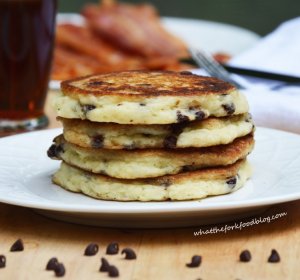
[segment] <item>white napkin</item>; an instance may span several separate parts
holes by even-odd
[[[243,67],[246,66],[252,69],[260,70],[300,77],[300,67],[299,63],[300,59],[300,17],[299,17],[281,24],[280,26],[268,35],[260,40],[256,45],[245,52],[233,58],[230,62],[230,64]]]
[[[257,79],[246,77],[242,77],[251,84],[244,92],[248,99],[250,106],[250,110],[257,125],[284,130],[300,134],[300,84],[296,85],[262,79]],[[288,21],[282,24],[274,31],[258,42],[254,47],[235,57],[230,62],[231,65],[252,69],[254,69],[295,76],[300,76],[300,17]]]

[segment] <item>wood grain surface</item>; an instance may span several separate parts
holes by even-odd
[[[138,280],[151,279],[200,279],[204,280],[215,279],[245,280],[250,279],[300,279],[300,200],[292,202],[273,206],[262,214],[241,220],[245,222],[282,213],[288,214],[283,217],[264,223],[247,227],[240,230],[233,230],[226,233],[211,234],[195,236],[194,232],[209,230],[216,226],[220,228],[222,224],[182,229],[120,230],[78,225],[55,221],[41,216],[30,209],[2,204],[0,202],[0,255],[5,255],[7,259],[7,264],[5,268],[0,268],[0,279],[29,279],[56,279],[53,272],[44,270],[47,262],[51,257],[56,257],[66,266],[66,274],[62,279],[109,279],[108,274],[99,271],[101,257],[106,257],[110,263],[118,267],[120,274],[119,279],[133,279]],[[120,249],[127,247],[134,249],[137,255],[137,260],[125,260],[121,254],[109,256],[105,254],[106,246],[113,241],[120,243]],[[83,255],[85,247],[91,242],[99,243],[99,251],[96,256],[87,257]],[[201,255],[203,259],[200,267],[194,268],[186,268],[186,263],[190,262],[192,255]],[[24,242],[25,250],[21,252],[10,252],[10,248],[14,241],[20,237]],[[240,263],[238,254],[245,249],[251,250],[252,260],[247,263]],[[267,260],[272,249],[277,249],[282,260],[278,263],[268,263]],[[52,127],[58,127],[54,114],[47,105],[46,111],[50,118]],[[227,222],[229,226],[239,221]]]
[[[255,217],[270,217],[275,214],[287,212],[285,217],[266,223],[224,233],[194,236],[194,231],[205,230],[215,226],[221,227],[222,224],[182,229],[146,230],[122,230],[101,228],[77,225],[54,221],[39,215],[29,209],[0,204],[0,253],[7,257],[7,267],[0,269],[0,279],[54,279],[54,272],[45,270],[46,262],[52,257],[56,257],[66,266],[66,276],[62,279],[109,279],[107,273],[99,272],[100,262],[100,257],[106,257],[110,263],[118,267],[120,275],[119,279],[225,279],[243,280],[250,279],[299,279],[300,271],[299,261],[300,257],[300,201],[274,206],[264,213]],[[105,255],[106,247],[112,241],[118,242],[121,248],[130,247],[136,251],[137,260],[125,260],[123,255]],[[85,247],[91,242],[99,243],[99,251],[97,255],[88,257],[83,255]],[[18,237],[24,241],[25,250],[21,252],[9,252],[10,247]],[[201,255],[203,259],[200,267],[194,268],[186,268],[186,263],[190,262],[192,255]],[[245,249],[251,250],[252,260],[247,263],[240,263],[238,254]],[[268,263],[267,260],[272,249],[276,249],[280,253],[281,263]],[[231,226],[236,221],[226,223]],[[248,217],[244,222],[251,221]]]

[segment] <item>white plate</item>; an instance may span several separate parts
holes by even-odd
[[[245,50],[255,44],[260,37],[255,33],[246,29],[232,25],[196,19],[175,18],[169,17],[162,17],[162,22],[166,29],[184,40],[188,46],[205,50],[213,53],[220,52],[224,52],[233,56]],[[59,14],[57,20],[58,23],[64,23],[68,22],[79,26],[84,24],[84,18],[77,14]],[[60,81],[50,81],[50,88],[54,90],[60,89]]]
[[[254,152],[250,155],[250,160],[254,167],[254,174],[251,180],[241,189],[231,194],[195,201],[173,202],[117,202],[96,200],[83,195],[69,192],[51,183],[51,176],[59,166],[59,162],[51,160],[46,156],[46,151],[51,144],[53,138],[60,133],[61,129],[48,130],[28,133],[0,139],[0,160],[1,164],[0,177],[0,202],[33,208],[48,216],[58,219],[79,223],[116,227],[170,227],[199,225],[227,221],[255,214],[265,209],[272,204],[300,199],[300,135],[264,128],[258,128],[256,132],[256,146]]]

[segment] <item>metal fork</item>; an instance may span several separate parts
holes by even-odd
[[[238,88],[241,89],[245,89],[246,87],[239,82],[232,78],[232,75],[208,53],[201,50],[201,51],[197,49],[190,49],[190,54],[191,52],[192,57],[198,65],[199,66],[203,68],[210,76],[219,78],[220,79],[230,83],[234,85]]]

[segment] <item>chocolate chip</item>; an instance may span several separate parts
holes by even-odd
[[[192,257],[191,262],[191,263],[186,264],[186,266],[191,268],[195,267],[199,267],[202,261],[202,257],[198,255],[196,255]]]
[[[108,245],[106,250],[106,254],[111,255],[117,254],[119,250],[119,245],[117,244],[119,243],[113,242]]]
[[[183,115],[180,111],[177,111],[177,122],[180,123],[188,122],[190,120],[188,116]]]
[[[138,104],[141,106],[146,106],[146,104],[142,103]]]
[[[232,102],[231,104],[223,104],[222,106],[227,113],[227,115],[232,115],[235,111],[235,106]]]
[[[142,133],[143,137],[148,138],[152,136],[151,134],[146,133]]]
[[[86,248],[84,254],[86,256],[92,256],[96,255],[99,249],[99,248],[98,244],[94,243],[90,243]]]
[[[182,132],[186,125],[186,123],[178,123],[170,125],[170,129],[172,134],[174,134],[178,136],[181,132],[182,134]]]
[[[196,118],[194,119],[199,120],[203,120],[205,117],[206,116],[204,112],[200,110],[201,111],[197,111],[195,114]]]
[[[135,144],[128,144],[130,145],[125,145],[123,146],[125,150],[133,150],[137,147],[136,146]]]
[[[58,144],[52,144],[48,150],[47,153],[48,157],[53,158],[58,158],[60,154],[60,153],[64,152],[63,147],[63,145],[62,144],[56,145]]]
[[[205,117],[205,113],[201,110],[200,110],[199,106],[191,106],[190,105],[189,110],[194,112],[195,116],[195,120],[203,120]]]
[[[193,73],[189,71],[181,71],[180,74],[183,75],[193,75]]]
[[[56,266],[57,268],[58,263],[58,259],[56,257],[52,257],[54,258],[51,258],[48,262],[46,266],[46,270],[55,270]]]
[[[245,250],[241,252],[240,257],[240,261],[243,262],[249,262],[251,259],[251,254],[249,250]]]
[[[6,257],[4,255],[0,255],[0,268],[4,268],[6,265]]]
[[[90,86],[96,86],[104,84],[104,82],[100,81],[92,81],[87,84]]]
[[[237,178],[235,177],[231,177],[233,178],[228,179],[226,182],[227,185],[232,189],[236,186],[237,180]]]
[[[152,85],[147,83],[143,83],[141,84],[136,84],[139,86],[148,87]]]
[[[99,269],[100,272],[107,272],[110,266],[108,261],[104,258],[101,258],[101,265]]]
[[[51,158],[57,157],[56,156],[56,144],[52,144],[48,150],[47,151],[47,156]]]
[[[136,253],[130,248],[124,248],[121,253],[122,254],[126,253],[125,254],[125,259],[132,260],[132,259],[136,259],[137,257],[136,258]]]
[[[117,268],[116,267],[112,265],[113,266],[109,266],[108,271],[109,277],[117,277],[119,276],[119,272]]]
[[[176,148],[177,140],[177,136],[173,135],[170,135],[166,137],[165,138],[163,142],[164,149],[165,148],[171,149]]]
[[[63,264],[62,263],[58,263],[54,270],[56,277],[63,277],[65,274],[65,268]]]
[[[168,187],[172,185],[172,181],[169,179],[163,179],[160,181],[160,185],[166,187]]]
[[[94,148],[102,148],[104,143],[104,136],[102,135],[95,135],[94,137],[93,135],[91,142],[91,146]]]
[[[19,240],[16,240],[12,246],[11,245],[10,251],[13,252],[19,251],[23,251],[24,249],[23,241],[21,239],[17,239]]]
[[[272,249],[271,254],[268,259],[268,262],[271,263],[275,263],[280,262],[280,257],[278,253],[275,249]]]
[[[181,170],[183,172],[188,172],[194,170],[193,166],[189,165],[186,165],[182,167]]]
[[[186,122],[182,123],[179,123],[173,124],[169,126],[170,134],[171,135],[166,136],[163,142],[163,144],[164,148],[168,148],[173,149],[171,148],[176,148],[177,141],[178,137],[182,132],[185,126],[186,126]]]
[[[96,106],[92,105],[82,105],[82,110],[85,114],[90,111],[96,108]]]

